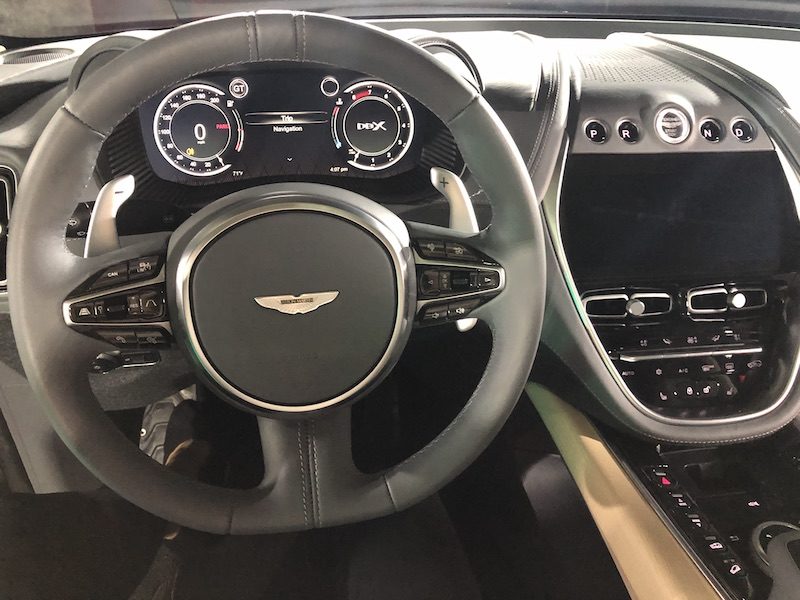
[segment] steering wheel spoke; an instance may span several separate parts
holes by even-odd
[[[278,420],[260,417],[258,421],[264,464],[264,477],[259,487],[270,494],[264,499],[267,504],[257,507],[255,511],[280,509],[283,514],[294,513],[307,529],[335,525],[351,520],[363,495],[374,498],[375,510],[383,510],[392,503],[381,476],[364,474],[353,464],[351,444],[351,412],[349,408],[340,408],[311,419],[301,420]]]
[[[418,223],[407,223],[412,236],[417,274],[417,295],[415,324],[423,326],[456,321],[462,322],[474,311],[501,293],[506,284],[506,274],[502,266],[487,253],[485,239],[480,235],[466,235],[455,230]]]

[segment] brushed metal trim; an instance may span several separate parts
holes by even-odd
[[[626,400],[635,408],[647,417],[664,424],[679,426],[701,426],[740,423],[760,418],[778,409],[787,399],[797,379],[800,368],[800,346],[795,351],[792,367],[784,387],[771,404],[759,410],[727,417],[695,419],[687,419],[665,416],[649,408],[635,396],[614,366],[591,321],[582,306],[575,282],[568,264],[561,234],[559,214],[567,159],[569,155],[569,138],[565,136],[559,158],[560,167],[543,200],[545,222],[552,240],[557,261],[566,285],[581,322],[600,359]],[[797,211],[800,216],[800,179],[777,144],[771,140],[790,187]]]
[[[754,354],[763,352],[763,347],[759,346],[746,346],[721,349],[712,349],[692,351],[684,351],[653,353],[649,352],[640,354],[626,353],[620,354],[618,360],[629,363],[646,362],[646,361],[688,358],[720,356],[750,354]]]
[[[116,221],[117,213],[124,203],[130,199],[135,189],[135,178],[129,174],[115,178],[104,185],[98,193],[91,214],[86,236],[83,256],[86,258],[95,257],[120,248],[120,244]]]
[[[401,219],[380,205],[370,202],[345,201],[326,198],[324,202],[289,200],[295,194],[275,194],[271,204],[247,209],[233,216],[212,222],[198,232],[180,258],[176,269],[176,303],[179,313],[172,317],[179,321],[192,355],[212,380],[231,396],[256,407],[280,413],[303,414],[341,404],[377,383],[383,374],[394,365],[402,353],[412,327],[415,307],[413,299],[416,295],[416,279],[409,233]],[[379,240],[391,258],[395,273],[397,292],[397,309],[393,331],[383,355],[369,373],[356,385],[335,397],[314,404],[293,406],[273,403],[254,397],[233,385],[214,366],[205,354],[196,332],[190,301],[190,281],[195,262],[206,247],[220,235],[234,226],[256,217],[286,211],[309,211],[336,216],[363,228]]]

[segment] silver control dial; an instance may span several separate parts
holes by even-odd
[[[678,144],[684,142],[689,136],[692,128],[691,121],[686,112],[676,107],[671,107],[660,110],[655,119],[655,128],[658,135],[663,141],[672,144]]]

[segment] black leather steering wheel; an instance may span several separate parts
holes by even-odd
[[[335,525],[373,518],[403,509],[431,495],[469,465],[497,433],[522,393],[538,344],[545,298],[545,268],[541,216],[529,174],[505,127],[477,91],[426,52],[379,29],[343,19],[305,13],[267,12],[226,16],[179,27],[131,49],[90,76],[56,113],[38,142],[24,173],[15,205],[8,255],[12,322],[25,371],[56,430],[69,448],[97,478],[135,505],[178,524],[215,533],[264,533]],[[358,71],[396,86],[424,104],[451,129],[469,170],[492,203],[492,225],[476,235],[401,220],[378,203],[330,186],[290,184],[252,188],[213,203],[182,225],[168,242],[164,234],[90,258],[78,258],[65,245],[65,225],[77,202],[85,201],[100,147],[117,125],[149,98],[194,75],[238,64],[279,61],[325,64]],[[145,456],[115,428],[94,398],[87,377],[87,366],[110,345],[68,326],[63,304],[84,283],[111,265],[149,255],[166,255],[165,277],[171,329],[204,380],[223,397],[258,414],[266,476],[260,486],[250,490],[222,489],[182,477]],[[351,463],[349,402],[363,395],[390,371],[406,340],[416,307],[415,239],[464,244],[476,252],[475,262],[503,272],[502,286],[470,315],[486,322],[494,340],[485,373],[465,407],[443,432],[418,453],[382,473],[364,474]],[[259,307],[257,297],[287,293],[340,291],[339,298],[305,315],[289,315]],[[278,361],[282,342],[298,353],[313,317],[320,348],[299,360],[283,365],[289,385],[253,373],[262,351]],[[269,243],[282,231],[294,237],[315,233],[326,240],[325,252],[309,252],[287,265],[279,248]],[[363,255],[347,268],[369,278],[377,292],[367,300],[351,292],[356,285],[339,263]],[[247,258],[242,245],[253,244],[259,255],[278,253],[269,265]],[[215,302],[241,303],[217,323]],[[336,352],[329,336],[342,336],[341,324],[356,324]],[[225,294],[208,287],[218,277],[225,277]],[[264,285],[261,276],[284,281],[284,287]],[[238,340],[226,335],[228,326],[237,330]],[[335,382],[336,367],[347,372]],[[250,361],[240,369],[235,357]],[[370,326],[357,327],[360,317]]]

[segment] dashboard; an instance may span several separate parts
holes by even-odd
[[[800,57],[797,42],[741,38],[686,36],[676,39],[638,35],[586,38],[565,24],[563,38],[545,39],[549,32],[533,23],[491,23],[442,22],[434,53],[482,89],[525,159],[541,203],[548,234],[548,301],[542,344],[569,373],[552,387],[577,380],[576,404],[586,412],[624,432],[677,444],[732,443],[770,434],[793,419],[800,408],[797,386],[800,367],[800,183],[770,112],[772,104],[752,100],[761,93],[782,109],[800,98],[799,89],[778,90],[707,52],[683,53],[681,44],[704,45],[770,72],[769,57],[790,47]],[[175,83],[140,106],[109,135],[101,149],[95,177],[66,227],[68,243],[80,253],[97,189],[118,176],[133,174],[136,189],[117,217],[123,235],[175,230],[191,214],[231,192],[264,183],[299,180],[326,183],[356,191],[385,205],[405,219],[447,226],[450,207],[431,181],[432,166],[460,175],[482,227],[491,223],[480,183],[470,175],[447,127],[406,91],[365,74],[326,66],[274,63],[232,66]],[[36,140],[54,112],[100,54],[85,40],[67,54],[31,68],[0,63],[0,89],[32,89],[13,106],[0,105],[0,207],[0,249],[4,248],[14,189]],[[384,24],[398,35],[415,40],[417,23]],[[531,32],[500,31],[513,25]],[[15,408],[1,407],[9,419]]]
[[[353,72],[331,69],[274,67],[267,70],[246,70],[212,74],[182,83],[160,97],[153,98],[140,108],[139,114],[148,160],[155,173],[165,180],[189,185],[277,176],[308,175],[342,177],[387,178],[413,169],[420,157],[427,117],[422,107],[394,87]]]

